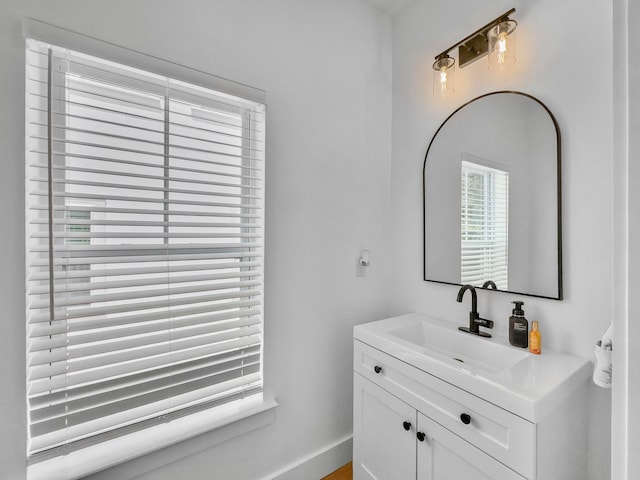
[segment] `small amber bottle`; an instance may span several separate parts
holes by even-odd
[[[532,329],[529,335],[529,349],[531,353],[536,354],[541,354],[541,335],[538,328],[538,321],[532,321]]]

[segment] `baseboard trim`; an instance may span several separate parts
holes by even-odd
[[[352,434],[342,439],[299,460],[288,465],[284,468],[267,476],[260,480],[318,480],[331,473],[352,460]]]

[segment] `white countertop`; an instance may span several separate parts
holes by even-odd
[[[585,384],[591,373],[592,363],[575,356],[547,350],[543,347],[542,354],[536,355],[522,349],[510,346],[506,338],[499,336],[488,338],[477,337],[457,330],[457,325],[422,314],[413,313],[355,326],[354,338],[417,368],[533,422],[538,422],[578,387]],[[476,368],[471,364],[462,363],[454,358],[455,352],[448,350],[453,355],[448,355],[444,349],[425,347],[389,333],[405,327],[415,326],[419,322],[427,322],[434,332],[459,342],[453,348],[458,348],[458,353],[473,355],[469,350],[490,348],[507,358],[515,357],[514,363],[499,370]],[[482,345],[474,342],[490,342],[494,345]]]

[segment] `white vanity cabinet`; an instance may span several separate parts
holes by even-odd
[[[508,398],[511,394],[497,384],[498,394],[489,401],[442,378],[414,365],[415,352],[408,352],[399,346],[389,346],[382,351],[355,337],[354,344],[354,437],[353,462],[354,480],[583,480],[586,476],[586,418],[587,412],[586,381],[578,383],[585,388],[573,388],[551,405],[538,417],[537,411],[528,419],[521,412],[514,413],[500,405],[501,394]],[[465,372],[469,376],[474,376],[473,372]]]
[[[404,402],[356,373],[354,383],[355,411],[354,430],[354,480],[416,480],[523,480],[524,478]]]

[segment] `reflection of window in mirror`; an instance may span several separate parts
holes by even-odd
[[[461,165],[461,283],[479,286],[489,280],[493,281],[500,290],[508,290],[508,203],[509,175],[508,171],[495,167],[502,166],[464,153]]]

